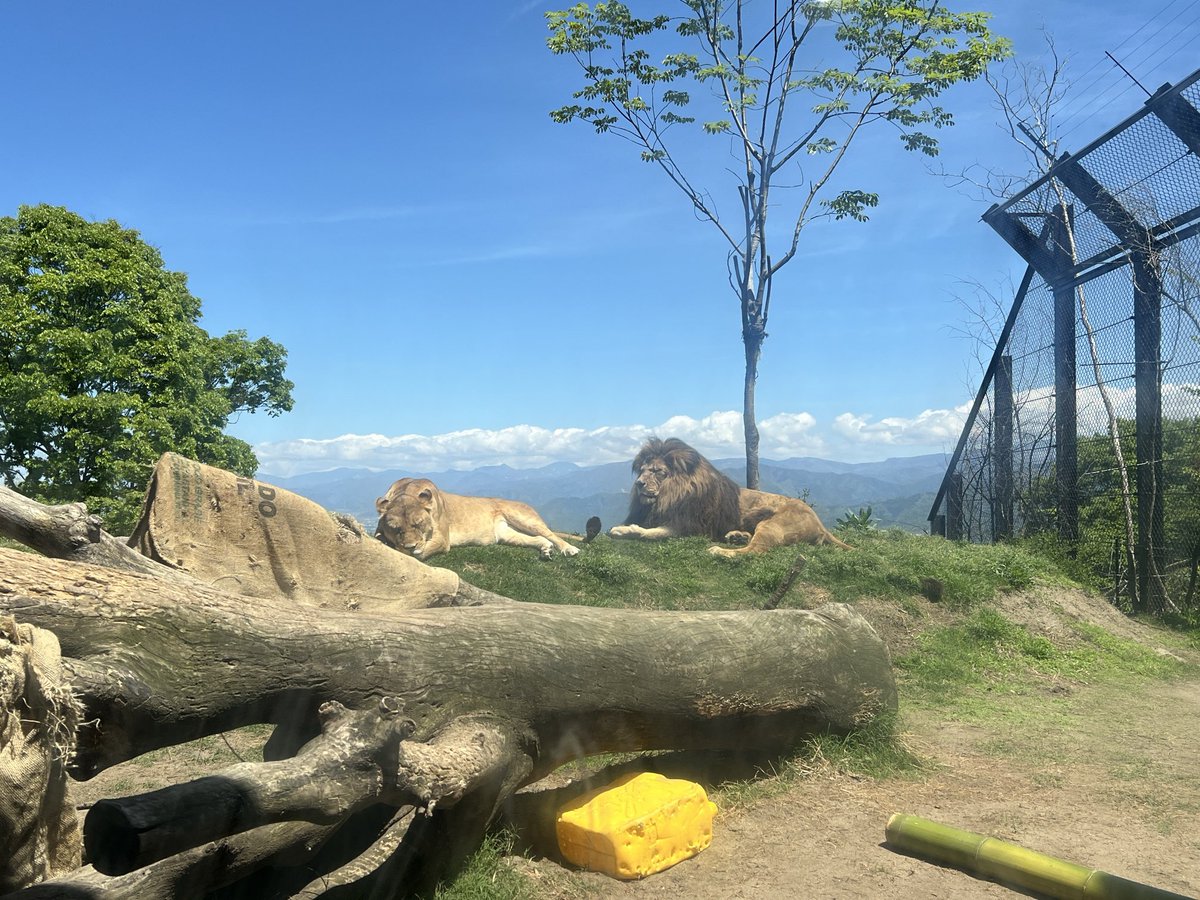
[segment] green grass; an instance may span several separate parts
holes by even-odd
[[[1200,650],[1200,604],[1195,608],[1168,616],[1162,623],[1173,629],[1179,636],[1179,645],[1192,650]]]
[[[890,717],[877,720],[866,728],[844,735],[820,735],[809,739],[803,749],[807,758],[823,760],[837,771],[842,773],[879,779],[920,773],[927,770],[927,764],[917,756],[899,739],[895,719]]]
[[[959,624],[937,628],[919,636],[916,650],[894,661],[901,675],[901,692],[906,699],[920,705],[966,712],[992,707],[981,699],[1028,695],[1053,676],[1078,681],[1162,678],[1178,673],[1183,666],[1176,660],[1158,655],[1139,643],[1115,636],[1099,628],[1082,622],[1074,625],[1076,641],[1062,647],[1003,617],[992,609],[977,609]]]
[[[502,858],[513,851],[513,838],[508,832],[495,832],[487,835],[483,843],[468,861],[453,883],[439,886],[435,893],[435,900],[528,900],[536,896],[531,882],[503,862]]]
[[[758,777],[721,783],[712,793],[712,798],[721,810],[726,812],[748,807],[764,799],[786,793],[798,782],[817,773],[837,774],[880,779],[884,778],[916,776],[928,770],[928,765],[918,757],[898,738],[895,718],[888,717],[876,721],[866,728],[847,735],[822,734],[808,738],[789,756],[761,769]]]
[[[851,602],[864,596],[901,601],[920,593],[922,579],[935,579],[943,585],[943,603],[956,608],[969,608],[993,599],[998,592],[1025,589],[1037,582],[1070,583],[1059,566],[1015,545],[968,545],[896,530],[859,534],[853,538],[857,550],[853,553],[824,553],[811,559],[805,574],[809,580],[826,588],[836,600]]]
[[[450,568],[476,586],[524,601],[626,608],[685,609],[731,609],[760,607],[779,581],[759,574],[759,567],[717,558],[705,552],[710,543],[697,537],[660,543],[617,541],[601,536],[572,557],[557,556],[545,562],[534,555],[503,546],[459,548],[433,559],[430,564]],[[795,555],[785,555],[784,572]]]
[[[660,542],[618,541],[602,536],[584,547],[578,556],[541,561],[534,554],[503,546],[459,548],[432,560],[432,565],[450,568],[476,586],[520,600],[612,607],[703,610],[760,608],[783,581],[799,552],[809,560],[792,589],[792,597],[802,597],[805,585],[822,589],[836,601],[851,602],[866,597],[892,600],[903,606],[920,594],[922,579],[936,579],[943,584],[943,603],[956,608],[970,608],[994,598],[997,592],[1023,589],[1036,582],[1070,583],[1059,566],[1019,547],[966,545],[895,530],[855,534],[853,553],[830,547],[783,547],[766,554],[727,559],[706,553],[710,542],[698,537]]]

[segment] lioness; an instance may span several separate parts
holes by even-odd
[[[800,499],[739,487],[690,446],[676,438],[664,440],[653,438],[645,443],[632,463],[636,475],[626,522],[609,530],[610,536],[649,539],[703,535],[713,540],[747,544],[741,548],[709,547],[709,552],[724,556],[764,552],[775,547],[801,543],[828,544],[852,550],[825,528],[814,511]]]
[[[508,544],[536,548],[543,558],[550,558],[555,547],[565,556],[574,556],[579,550],[551,531],[535,510],[527,504],[507,499],[462,496],[442,491],[429,479],[403,478],[392,484],[387,493],[376,500],[376,509],[380,516],[375,536],[396,549],[422,560],[461,545]]]

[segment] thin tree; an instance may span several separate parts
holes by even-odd
[[[805,227],[822,218],[864,220],[880,198],[873,190],[834,186],[832,178],[858,137],[871,125],[891,125],[906,149],[936,156],[939,142],[929,131],[953,124],[952,115],[934,101],[951,85],[979,77],[990,62],[1008,56],[1009,42],[990,33],[986,12],[953,13],[937,0],[801,0],[757,4],[747,0],[680,0],[682,17],[658,14],[638,19],[624,3],[577,4],[566,10],[547,12],[550,52],[574,57],[583,72],[584,86],[573,94],[575,102],[550,112],[555,122],[585,121],[601,133],[617,134],[640,148],[642,160],[656,165],[683,192],[698,217],[716,227],[727,249],[729,282],[739,300],[745,361],[743,408],[748,488],[758,486],[759,437],[754,402],[759,360],[767,331],[774,276],[796,256]],[[739,215],[722,219],[711,193],[686,171],[678,152],[692,127],[733,142]],[[794,204],[786,229],[768,232],[769,214],[782,206],[783,189],[793,189]],[[662,53],[660,65],[652,63],[649,46]],[[693,105],[706,107],[704,115],[692,115]]]

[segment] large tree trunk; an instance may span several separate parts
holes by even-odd
[[[84,732],[74,766],[83,776],[146,751],[250,723],[288,719],[333,700],[359,710],[396,696],[418,739],[427,739],[455,719],[484,712],[532,728],[537,740],[538,775],[574,757],[599,752],[670,747],[735,747],[767,739],[786,745],[799,734],[822,728],[851,729],[895,704],[887,653],[869,625],[849,608],[835,603],[815,612],[803,610],[689,613],[619,610],[505,602],[463,607],[376,614],[297,607],[282,601],[247,600],[198,585],[187,588],[139,575],[0,550],[0,566],[6,573],[0,611],[57,634],[85,706],[84,718],[100,724]]]
[[[356,862],[325,853],[325,873],[370,870],[380,896],[400,896],[445,876],[443,863],[470,850],[505,798],[563,763],[595,753],[670,748],[781,752],[815,731],[849,732],[895,710],[896,696],[887,651],[868,624],[849,608],[835,603],[814,611],[671,613],[525,604],[480,593],[463,598],[479,606],[361,611],[302,607],[288,601],[237,597],[193,582],[0,550],[0,612],[57,634],[72,685],[84,708],[75,771],[81,778],[153,749],[255,722],[279,723],[276,757],[145,795],[99,802],[84,821],[84,844],[94,869],[32,890],[30,896],[170,897],[219,886],[263,866],[320,855],[329,834],[356,828],[376,844]],[[320,896],[324,888],[272,875],[261,888],[262,896]],[[406,812],[385,829],[360,824],[380,806]],[[366,882],[355,881],[354,896],[369,896]]]

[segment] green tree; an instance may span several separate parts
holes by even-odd
[[[0,464],[5,484],[44,502],[84,501],[118,534],[132,526],[154,461],[169,450],[248,476],[258,465],[249,444],[223,433],[232,415],[263,409],[272,416],[292,409],[292,383],[284,378],[286,349],[264,337],[251,342],[242,330],[214,338],[198,325],[201,302],[188,292],[185,274],[166,270],[159,252],[116,221],[90,222],[62,207],[21,207],[16,217],[0,217]]]
[[[1114,573],[1113,547],[1128,539],[1122,526],[1125,488],[1131,477],[1121,478],[1120,466],[1136,458],[1136,427],[1133,419],[1123,418],[1116,420],[1122,449],[1118,457],[1111,442],[1100,438],[1079,441],[1078,449],[1080,538],[1077,551],[1079,559],[1097,573],[1118,580],[1129,594],[1132,610],[1159,613],[1164,610],[1150,607],[1149,598],[1138,597],[1131,583],[1137,579],[1132,564],[1120,565],[1128,556],[1123,546],[1118,554],[1118,571]],[[1162,456],[1163,542],[1165,557],[1164,581],[1167,609],[1190,607],[1195,603],[1197,568],[1200,563],[1200,418],[1162,420]]]
[[[937,0],[796,0],[757,5],[749,0],[681,0],[682,16],[635,17],[625,3],[577,4],[565,10],[547,12],[550,52],[572,56],[580,65],[585,85],[572,96],[577,101],[550,112],[555,122],[581,121],[630,141],[682,191],[698,217],[717,227],[728,251],[730,282],[740,304],[745,363],[743,410],[748,487],[758,486],[758,431],[753,408],[758,365],[767,328],[774,275],[796,256],[802,231],[817,218],[865,220],[879,195],[857,186],[833,185],[831,178],[865,128],[886,123],[908,149],[935,156],[939,145],[930,130],[952,125],[952,115],[934,102],[951,84],[980,77],[988,63],[1009,54],[1009,41],[990,34],[987,13],[951,13]],[[675,138],[694,126],[720,140],[714,151],[723,159],[733,145],[739,212],[725,221],[719,216],[712,194],[691,179],[675,152]],[[794,188],[795,207],[781,231],[768,234],[768,213],[780,210],[784,188]],[[664,49],[660,64],[653,63],[647,46]],[[769,237],[779,245],[774,256],[769,248]],[[708,104],[699,116],[692,109]]]

